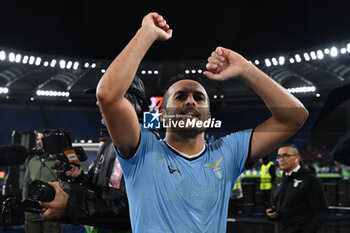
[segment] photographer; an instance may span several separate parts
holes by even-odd
[[[46,161],[45,164],[41,161],[40,155],[35,155],[28,163],[27,167],[23,181],[23,185],[22,200],[28,200],[28,188],[31,182],[35,180],[40,180],[44,182],[49,182],[56,181],[57,177],[54,172],[51,168],[57,161],[57,160]],[[25,222],[24,227],[26,233],[61,233],[61,225],[55,222],[45,221],[42,220],[39,214],[29,213],[31,212],[25,212]],[[37,138],[36,149],[38,150],[42,148],[44,143],[42,141],[43,133],[37,133]]]
[[[109,138],[99,151],[94,162],[89,169],[88,175],[84,175],[81,170],[75,167],[65,173],[68,176],[75,182],[80,183],[79,188],[71,190],[69,194],[64,192],[58,183],[49,183],[55,188],[56,192],[55,199],[51,202],[41,203],[42,206],[47,209],[41,216],[45,219],[55,219],[59,218],[58,221],[91,225],[99,227],[97,232],[107,231],[105,229],[114,229],[114,232],[127,231],[131,229],[130,224],[127,198],[126,193],[125,184],[121,167],[114,151],[114,145]],[[132,85],[125,96],[133,105],[136,111],[140,114],[144,103],[144,88],[141,78],[135,77]],[[104,125],[103,117],[102,122]]]

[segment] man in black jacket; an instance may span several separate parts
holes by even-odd
[[[267,216],[271,219],[279,221],[279,227],[281,232],[286,233],[315,233],[327,222],[328,214],[328,204],[322,183],[311,171],[299,165],[301,157],[296,146],[291,144],[280,147],[278,151],[278,162],[280,167],[283,171],[283,178],[277,181],[273,187],[271,196],[272,202],[272,207],[267,209],[266,212]]]
[[[71,189],[65,210],[64,218],[72,223],[97,226],[103,228],[119,230],[118,232],[131,230],[129,217],[128,204],[124,180],[122,170],[118,160],[116,158],[114,151],[114,146],[111,140],[109,138],[100,148],[95,160],[89,168],[87,176],[76,167],[66,175],[70,173],[75,182],[79,182],[81,184],[78,189]],[[74,173],[79,175],[77,177]]]
[[[102,146],[97,154],[94,162],[89,168],[88,175],[82,174],[80,169],[73,166],[71,171],[66,172],[66,175],[73,179],[75,183],[81,184],[76,186],[70,190],[69,194],[64,191],[57,182],[49,184],[55,189],[56,193],[55,199],[52,202],[40,203],[46,210],[41,217],[45,219],[54,219],[60,222],[69,223],[90,225],[110,229],[114,229],[118,231],[129,231],[131,229],[125,184],[121,167],[114,151],[114,145],[109,138]],[[133,106],[137,113],[141,113],[145,103],[145,99],[144,86],[142,81],[139,77],[135,76],[134,80],[125,96]],[[102,124],[104,124],[103,115],[102,117]],[[88,92],[95,92],[95,89]]]

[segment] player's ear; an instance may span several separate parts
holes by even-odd
[[[166,121],[166,111],[163,107],[161,110],[161,121]]]

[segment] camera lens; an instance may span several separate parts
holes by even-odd
[[[39,180],[35,180],[29,185],[28,190],[28,197],[33,200],[45,202],[49,202],[53,200],[55,196],[55,191],[53,187],[47,183],[44,182]]]

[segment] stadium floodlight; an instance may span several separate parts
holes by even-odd
[[[24,64],[27,64],[29,59],[30,58],[26,55],[25,55],[22,60],[23,65]]]
[[[64,60],[60,60],[59,64],[61,69],[64,69],[66,66],[66,61]]]
[[[37,57],[35,61],[35,65],[39,66],[41,63],[41,57]]]
[[[285,61],[285,57],[284,56],[280,56],[278,59],[279,63],[279,65],[284,65]]]
[[[34,56],[30,56],[29,59],[29,60],[28,64],[33,65],[35,61],[35,57]]]
[[[65,91],[61,91],[45,90],[37,90],[36,93],[37,96],[41,96],[54,97],[58,97],[56,96],[63,97],[67,97],[71,94],[70,93]]]
[[[271,59],[274,66],[277,66],[278,64],[277,59],[274,57]]]
[[[6,59],[6,52],[2,50],[1,52],[0,50],[0,60],[2,60],[2,61]]]
[[[22,60],[21,59],[22,55],[20,54],[16,54],[15,58],[15,62],[18,63]]]
[[[336,47],[332,47],[330,51],[330,55],[333,57],[336,57],[338,54],[338,49]]]
[[[299,62],[297,63],[301,62],[301,58],[299,54],[296,54],[295,57],[296,62]]]
[[[312,60],[316,60],[317,58],[316,53],[313,51],[311,51],[310,54]]]
[[[306,51],[303,55],[305,60],[308,61],[310,60],[310,57],[308,53]]]
[[[265,65],[268,67],[272,66],[271,65],[271,63],[269,59],[267,57],[265,60]]]
[[[0,94],[7,94],[9,90],[7,89],[9,88],[4,87],[0,87]]]
[[[301,86],[303,87],[287,88],[287,92],[288,91],[291,93],[305,93],[314,92],[316,91],[316,87],[314,86]]]
[[[15,54],[12,52],[10,52],[9,55],[9,60],[10,62],[14,62],[15,60]]]
[[[317,58],[321,60],[322,59],[324,58],[324,54],[323,54],[322,50],[317,50]]]
[[[34,56],[30,56],[29,59],[29,64],[32,65],[33,65],[35,61],[35,57]]]
[[[74,62],[73,67],[74,70],[77,70],[79,66],[79,62]]]
[[[67,65],[66,66],[67,69],[71,69],[73,62],[72,61],[68,61]]]

